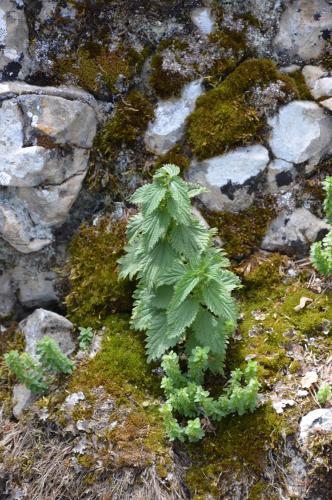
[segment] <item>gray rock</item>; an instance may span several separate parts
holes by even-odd
[[[29,408],[36,398],[32,393],[25,385],[21,384],[16,384],[13,388],[13,414],[16,419],[19,419],[22,415],[23,411]]]
[[[300,443],[303,445],[307,444],[310,439],[310,435],[317,433],[332,433],[332,408],[322,408],[311,411],[301,419],[300,426]]]
[[[201,200],[209,210],[226,210],[237,211],[248,207],[252,202],[254,198],[254,194],[252,188],[254,184],[257,184],[269,161],[269,155],[267,149],[260,145],[252,145],[254,146],[241,147],[223,155],[208,159],[201,162],[193,161],[186,175],[191,182],[201,184],[207,188],[208,192],[199,196]]]
[[[274,40],[274,48],[279,54],[284,55],[291,59],[295,59],[299,58],[305,61],[318,58],[322,53],[326,44],[321,32],[330,32],[332,29],[332,9],[330,4],[324,0],[285,0],[286,7],[281,17],[280,21],[279,30]]]
[[[328,111],[332,112],[332,97],[329,98],[322,101],[320,101],[320,105],[327,109]]]
[[[18,101],[24,113],[27,124],[26,136],[28,140],[32,140],[38,133],[45,135],[51,139],[57,144],[74,146],[87,149],[91,148],[96,131],[96,116],[94,110],[89,105],[77,100],[71,101],[62,97],[58,97],[47,95],[42,96],[38,95],[26,95],[20,97]]]
[[[29,35],[23,6],[18,4],[15,0],[1,0],[0,11],[0,79],[4,78],[9,79],[24,79],[28,74],[30,70],[30,63],[28,54],[29,42]]]
[[[9,273],[4,271],[2,274],[0,270],[0,319],[6,318],[6,317],[10,316],[12,312],[16,302],[16,298],[14,292],[12,288],[11,277]]]
[[[187,118],[194,109],[196,100],[203,92],[203,88],[200,79],[185,85],[180,98],[175,98],[159,101],[155,113],[155,120],[149,123],[145,136],[145,144],[148,151],[160,155],[167,153],[183,136],[185,122]]]
[[[326,97],[332,96],[332,76],[328,75],[330,73],[320,66],[306,65],[302,71],[306,83],[312,95],[316,99],[318,99],[325,96]]]
[[[285,253],[294,253],[302,258],[308,252],[310,244],[318,239],[319,236],[329,230],[329,226],[322,220],[318,218],[308,210],[304,208],[297,208],[291,214],[287,213],[280,214],[271,224],[261,244],[262,249],[270,251],[279,251]]]
[[[29,253],[38,251],[52,242],[52,234],[42,226],[35,225],[31,219],[30,215],[24,204],[17,199],[11,200],[9,203],[7,199],[1,199],[1,192],[0,195],[0,235],[13,247],[21,253]]]
[[[71,337],[71,332],[73,328],[73,324],[68,320],[59,314],[40,308],[35,310],[32,314],[19,323],[19,330],[25,335],[26,347],[26,352],[36,358],[36,343],[45,336],[48,336],[57,342],[60,348],[64,354],[69,355],[74,351],[75,346]]]
[[[51,228],[61,226],[65,221],[70,210],[78,195],[87,170],[89,153],[96,131],[96,114],[86,93],[66,88],[57,96],[54,88],[50,88],[51,95],[45,95],[45,88],[37,92],[38,87],[11,82],[0,85],[0,93],[4,100],[0,109],[0,236],[21,253],[35,252],[50,244],[53,239]]]
[[[310,101],[294,101],[280,108],[279,113],[267,121],[272,128],[269,143],[273,153],[276,158],[295,164],[307,162],[311,165],[317,164],[322,157],[329,152],[331,148],[332,130],[332,117],[326,115],[323,109],[315,103]]]
[[[294,180],[296,176],[296,172],[293,164],[280,159],[276,159],[269,163],[267,173],[267,180],[269,191],[272,193],[278,193],[287,191]]]

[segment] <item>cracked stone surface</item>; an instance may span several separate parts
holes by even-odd
[[[1,0],[0,5],[0,79],[23,79],[30,73],[31,62],[28,55],[29,41],[29,37],[28,28],[25,16],[23,3],[13,0]]]
[[[275,157],[291,163],[297,164],[307,162],[311,165],[316,165],[322,159],[325,154],[330,153],[331,149],[332,129],[332,117],[327,115],[321,107],[314,102],[308,101],[294,101],[280,108],[278,114],[269,119],[268,123],[272,129],[269,142],[272,151]]]
[[[36,86],[15,83],[0,85],[0,95],[4,99],[0,111],[0,236],[18,251],[26,254],[38,251],[53,241],[52,229],[62,225],[78,195],[87,170],[90,149],[95,135],[97,122],[95,110],[89,103],[90,98],[81,99],[82,91],[76,93],[72,89],[62,90],[62,95],[46,95],[47,89],[42,89],[42,93],[36,93]]]

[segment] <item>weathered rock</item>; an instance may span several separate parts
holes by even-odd
[[[328,75],[330,73],[320,66],[306,65],[302,71],[304,77],[307,85],[312,95],[316,99],[326,96],[327,97],[332,96],[332,76]]]
[[[64,354],[68,355],[73,352],[75,347],[71,336],[71,332],[73,328],[73,324],[68,320],[59,314],[39,308],[35,310],[32,314],[19,323],[19,330],[25,335],[26,347],[26,352],[36,358],[36,343],[45,336],[48,336],[57,342],[60,348]]]
[[[267,173],[267,180],[270,193],[278,193],[283,192],[288,189],[291,184],[295,178],[296,172],[293,164],[280,159],[276,159],[269,163]]]
[[[21,253],[37,252],[52,242],[52,235],[48,229],[41,225],[42,226],[35,225],[31,219],[29,212],[24,204],[17,198],[9,200],[5,197],[1,198],[1,191],[0,194],[0,236]]]
[[[50,138],[56,144],[69,145],[87,149],[91,149],[96,130],[96,118],[94,110],[89,105],[77,100],[73,101],[60,97],[51,96],[29,95],[19,97],[18,102],[24,113],[26,121],[28,125],[26,128],[26,139],[29,141],[33,140],[38,134],[43,134]]]
[[[0,319],[8,317],[12,313],[14,306],[16,302],[16,298],[12,288],[11,278],[9,272],[0,272]]]
[[[16,419],[19,419],[22,415],[23,411],[29,407],[34,401],[36,399],[32,392],[23,384],[16,384],[13,388],[13,414]]]
[[[278,54],[291,59],[299,58],[305,61],[318,58],[323,52],[327,38],[324,34],[328,34],[332,29],[332,6],[326,0],[285,0],[286,7],[281,17],[280,21],[279,30],[274,40],[274,47]]]
[[[276,158],[295,164],[307,162],[311,165],[316,165],[323,156],[329,152],[331,148],[332,130],[332,117],[326,115],[321,107],[316,103],[309,101],[294,101],[280,108],[279,113],[267,121],[272,128],[269,143],[273,153]]]
[[[180,98],[175,98],[159,101],[155,113],[155,120],[149,123],[145,136],[145,144],[148,151],[161,155],[165,154],[180,140],[183,135],[185,122],[187,118],[194,109],[196,100],[203,92],[203,88],[200,79],[185,85]]]
[[[0,11],[0,79],[23,79],[28,75],[30,68],[30,63],[28,54],[29,42],[29,38],[28,27],[26,21],[23,3],[18,2],[14,0],[1,0]]]
[[[332,433],[332,408],[322,408],[311,411],[301,419],[300,426],[300,441],[303,446],[309,441],[311,434],[324,433]]]
[[[287,254],[294,253],[300,257],[305,256],[309,249],[310,244],[318,239],[329,230],[329,226],[322,220],[318,218],[308,210],[304,208],[298,208],[292,213],[282,213],[272,222],[262,242],[262,249],[270,251],[279,251]]]
[[[326,108],[327,110],[332,112],[332,97],[329,98],[322,101],[320,101],[320,105]]]
[[[254,196],[253,187],[259,180],[269,161],[269,155],[267,149],[260,145],[252,145],[254,146],[241,147],[223,155],[208,159],[201,162],[193,161],[187,173],[188,180],[192,182],[200,184],[208,188],[208,192],[199,196],[201,200],[209,210],[226,210],[237,211],[246,208],[252,203]]]
[[[191,16],[192,21],[199,30],[203,35],[207,35],[211,34],[214,30],[215,24],[214,20],[212,16],[211,9],[207,7],[203,7],[201,8],[197,8],[192,11]]]
[[[78,195],[87,170],[89,153],[96,130],[96,114],[94,108],[87,103],[91,101],[84,93],[71,89],[61,92],[67,98],[54,95],[44,95],[45,89],[36,95],[36,87],[17,83],[0,84],[0,92],[4,100],[0,109],[0,187],[8,188],[0,191],[0,235],[11,245],[20,252],[25,253],[35,252],[50,244],[53,238],[50,228],[62,225]]]

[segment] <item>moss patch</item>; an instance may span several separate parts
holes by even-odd
[[[293,79],[297,89],[298,93],[299,99],[304,100],[314,100],[307,86],[301,69],[299,69],[289,74],[289,77]]]
[[[133,466],[141,468],[153,464],[157,466],[158,474],[167,475],[168,469],[172,464],[169,445],[165,442],[163,425],[159,412],[159,402],[158,398],[160,394],[160,380],[152,374],[151,365],[147,364],[142,335],[136,333],[129,329],[129,317],[122,315],[114,315],[107,318],[101,349],[95,358],[84,363],[76,370],[68,388],[70,392],[82,391],[93,403],[95,390],[102,387],[115,403],[115,409],[109,416],[109,425],[103,436],[103,441],[110,443],[113,452],[108,459],[110,467],[124,467]]]
[[[96,138],[95,145],[101,155],[106,156],[111,155],[115,148],[124,144],[129,145],[135,142],[138,138],[145,130],[149,121],[153,119],[154,113],[154,107],[150,100],[138,91],[133,91],[117,105],[115,115],[103,127]]]
[[[257,201],[247,209],[237,213],[227,212],[206,212],[204,215],[210,226],[218,228],[218,234],[224,243],[224,247],[229,257],[235,259],[243,258],[258,249],[265,234],[269,223],[275,218],[276,212],[272,198],[267,197],[263,200]]]
[[[282,81],[285,92],[297,95],[297,90],[292,80],[279,72],[272,61],[264,59],[249,59],[236,68],[220,85],[198,98],[195,109],[188,120],[187,137],[194,153],[201,160],[224,153],[227,148],[250,143],[261,139],[259,136],[266,124],[265,120],[249,102],[254,86],[264,87],[273,82]]]
[[[15,322],[3,332],[1,332],[0,339],[0,400],[6,415],[10,415],[12,407],[12,388],[15,381],[3,359],[3,355],[11,350],[23,351],[25,347],[24,335],[17,331]]]
[[[82,326],[97,326],[101,324],[103,319],[112,312],[119,311],[128,311],[131,306],[132,285],[125,281],[119,281],[117,271],[117,261],[123,253],[123,248],[125,244],[125,221],[116,222],[111,224],[105,219],[96,227],[83,225],[70,244],[70,257],[68,266],[70,275],[71,290],[66,299],[68,314],[72,321]]]
[[[209,435],[200,443],[189,447],[190,458],[195,464],[187,471],[186,482],[193,498],[203,500],[208,493],[214,498],[221,498],[228,493],[231,499],[234,492],[234,485],[236,481],[241,489],[241,477],[245,471],[254,483],[249,486],[253,487],[261,481],[267,462],[268,451],[273,449],[277,446],[282,428],[283,418],[277,415],[270,406],[266,405],[253,413],[239,417],[230,417],[223,419],[214,435]],[[263,488],[268,486],[263,480]],[[248,484],[243,484],[244,492]],[[230,490],[226,491],[228,485]]]
[[[84,46],[79,48],[75,58],[70,57],[62,59],[58,59],[55,64],[55,72],[58,76],[60,81],[71,81],[71,80],[91,93],[96,94],[116,91],[116,84],[120,75],[127,81],[130,81],[134,74],[140,69],[145,57],[144,50],[141,54],[129,47],[121,46],[111,51],[107,47],[103,47],[95,43],[88,43]]]

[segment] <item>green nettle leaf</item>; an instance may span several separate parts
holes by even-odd
[[[169,325],[168,332],[168,336],[171,338],[180,338],[187,328],[192,324],[196,317],[199,309],[199,303],[195,300],[188,298],[177,307],[168,311],[167,315],[168,325]]]
[[[311,247],[311,260],[313,264],[317,271],[323,274],[328,276],[332,276],[332,229],[330,229],[329,233],[324,237],[322,241],[313,243]],[[332,176],[328,176],[323,183],[323,186],[326,192],[326,197],[324,201],[324,208],[329,224],[332,224]]]
[[[222,373],[228,341],[236,326],[237,310],[235,301],[231,294],[240,284],[238,277],[228,269],[230,263],[222,250],[214,247],[213,240],[216,230],[207,228],[192,214],[191,199],[206,190],[186,182],[179,177],[180,170],[177,166],[166,164],[154,174],[152,183],[139,188],[131,198],[131,202],[138,205],[140,211],[130,219],[127,229],[128,244],[125,249],[126,255],[119,260],[120,277],[136,278],[139,282],[134,295],[134,305],[131,318],[131,327],[146,332],[146,348],[149,362],[163,358],[162,367],[165,374],[161,382],[167,399],[161,410],[169,439],[196,441],[204,436],[201,418],[206,417],[217,420],[231,413],[243,414],[254,409],[259,386],[256,375],[256,365],[251,365],[243,372],[239,370],[232,373],[230,382],[219,399],[213,399],[203,387],[205,372]],[[175,346],[177,351],[182,352],[181,364],[178,353],[168,351]],[[180,426],[174,414],[182,418]],[[187,360],[187,372],[182,372]]]

